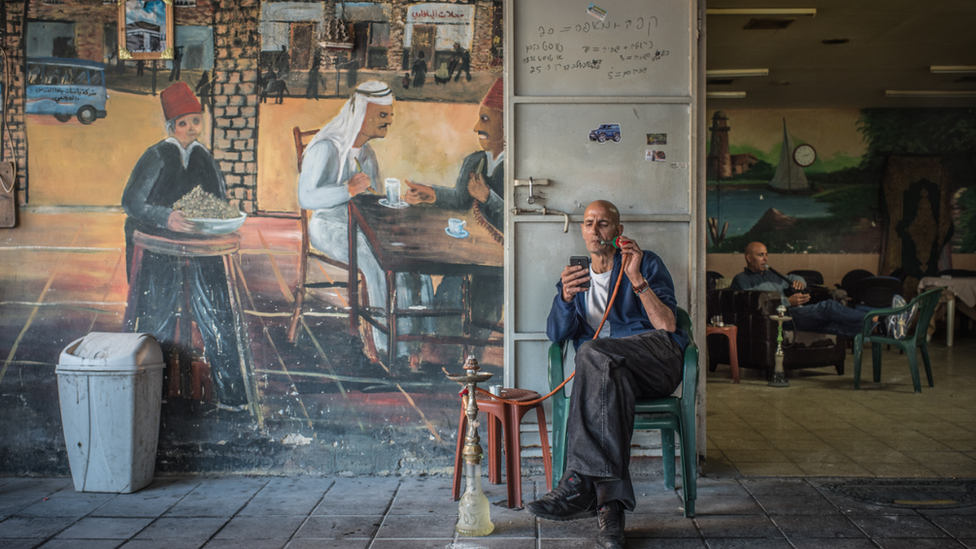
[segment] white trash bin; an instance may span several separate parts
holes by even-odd
[[[157,448],[162,388],[163,354],[157,341],[151,334],[111,333],[94,332],[71,343],[61,354],[56,368],[63,428],[71,472],[76,491],[93,492],[131,493],[139,490],[152,482]]]

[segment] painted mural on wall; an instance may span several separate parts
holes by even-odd
[[[939,156],[951,175],[945,184],[953,195],[954,251],[967,253],[976,250],[971,202],[976,184],[974,126],[976,111],[969,109],[868,109],[856,110],[717,111],[710,116],[707,174],[709,253],[741,252],[749,241],[763,241],[772,253],[880,253],[884,224],[888,222],[879,197],[887,159],[893,155]]]
[[[116,28],[88,23],[114,20],[113,6],[51,12],[49,6],[33,3],[25,34],[36,76],[43,85],[76,85],[82,74],[108,96],[91,117],[78,101],[48,111],[29,110],[31,206],[84,208],[58,211],[43,222],[77,227],[78,235],[100,242],[77,256],[78,236],[57,245],[69,250],[55,267],[43,255],[26,256],[37,274],[50,273],[47,285],[36,286],[3,268],[3,278],[48,307],[42,321],[26,306],[3,304],[3,385],[52,387],[58,351],[70,341],[91,331],[134,331],[155,333],[167,357],[158,467],[162,470],[256,470],[388,473],[435,470],[451,464],[458,406],[456,385],[446,380],[441,369],[458,370],[465,355],[474,354],[488,370],[501,375],[503,198],[504,147],[501,66],[501,3],[281,2],[177,2],[174,60],[119,60]],[[7,401],[8,417],[40,416],[51,448],[0,448],[9,472],[67,472],[60,440],[56,390],[27,407]],[[83,309],[58,303],[57,286],[84,301],[98,304]],[[190,200],[212,202],[229,214],[191,212]],[[29,456],[46,451],[58,457],[39,464]],[[55,341],[40,333],[44,326],[57,326]],[[28,227],[6,240],[13,246]]]

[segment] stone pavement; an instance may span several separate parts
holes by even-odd
[[[594,547],[595,519],[566,523],[538,520],[523,510],[509,510],[498,504],[491,507],[495,531],[485,538],[458,538],[453,531],[458,505],[450,499],[449,477],[409,478],[358,477],[348,478],[238,476],[215,478],[188,477],[158,478],[152,485],[134,494],[76,493],[70,479],[0,478],[0,546],[7,549],[58,548],[194,549],[198,548],[273,549],[337,548],[350,549],[483,548],[525,549]],[[696,517],[684,518],[679,494],[665,489],[659,477],[637,479],[638,510],[627,515],[628,548],[653,548],[829,548],[846,549],[955,548],[976,547],[976,505],[931,509],[866,504],[825,486],[850,479],[815,477],[699,478]],[[972,482],[942,481],[947,491],[971,500]],[[526,497],[545,490],[545,482],[537,477],[524,482]],[[485,485],[491,502],[504,501],[504,486]]]

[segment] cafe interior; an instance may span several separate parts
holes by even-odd
[[[971,298],[962,299],[976,284],[976,256],[961,244],[964,231],[957,198],[976,183],[976,143],[971,136],[954,146],[921,137],[925,116],[943,111],[972,121],[976,102],[976,48],[967,27],[974,22],[972,6],[961,3],[904,6],[882,1],[852,2],[832,1],[755,9],[752,3],[716,0],[708,3],[707,88],[709,157],[708,316],[737,326],[737,372],[731,365],[728,337],[710,326],[707,389],[707,471],[737,471],[744,475],[831,475],[911,477],[964,477],[976,474],[975,400],[971,353],[976,347],[976,325]],[[786,342],[784,366],[789,387],[773,386],[776,322],[769,319],[778,304],[734,295],[726,286],[746,267],[745,244],[761,241],[769,247],[769,266],[782,274],[795,273],[820,290],[822,297],[865,309],[889,308],[894,292],[910,301],[924,291],[942,287],[946,292],[932,303],[931,326],[916,341],[926,340],[933,384],[927,383],[921,350],[877,343],[873,366],[871,344],[864,344],[858,383],[852,342],[829,341],[822,334]],[[926,178],[941,188],[943,229],[917,231],[919,195],[910,195],[910,184]],[[793,152],[792,174],[767,172],[762,190],[750,189],[748,165],[766,145],[771,156]],[[875,183],[876,195],[844,198],[867,206],[854,214],[829,199],[846,172]],[[862,162],[826,167],[831,154],[844,148]],[[804,143],[817,151],[818,159],[813,165],[795,154]],[[913,383],[908,355],[917,353],[921,383]],[[930,160],[943,176],[921,175],[920,166]],[[760,203],[748,220],[736,219],[736,212]],[[819,199],[829,202],[826,211],[804,210]],[[793,174],[793,191],[773,188]],[[836,236],[835,225],[847,223],[847,236]],[[806,181],[796,186],[797,165]],[[881,117],[894,123],[879,131]],[[846,135],[856,140],[840,146]]]

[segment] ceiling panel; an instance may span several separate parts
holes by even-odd
[[[715,70],[768,68],[769,76],[736,78],[729,85],[707,85],[707,91],[746,91],[746,99],[709,99],[708,109],[769,108],[961,107],[976,106],[976,97],[915,99],[885,97],[885,89],[914,90],[976,90],[976,81],[957,82],[964,74],[931,74],[930,65],[976,65],[976,3],[972,0],[938,0],[922,3],[903,0],[833,0],[811,1],[796,0],[788,3],[790,8],[817,8],[816,17],[798,16],[788,28],[779,30],[743,30],[753,15],[709,15],[707,23],[707,69]],[[733,0],[710,0],[707,8],[785,8],[785,2]],[[848,38],[847,44],[825,45],[822,40]]]

